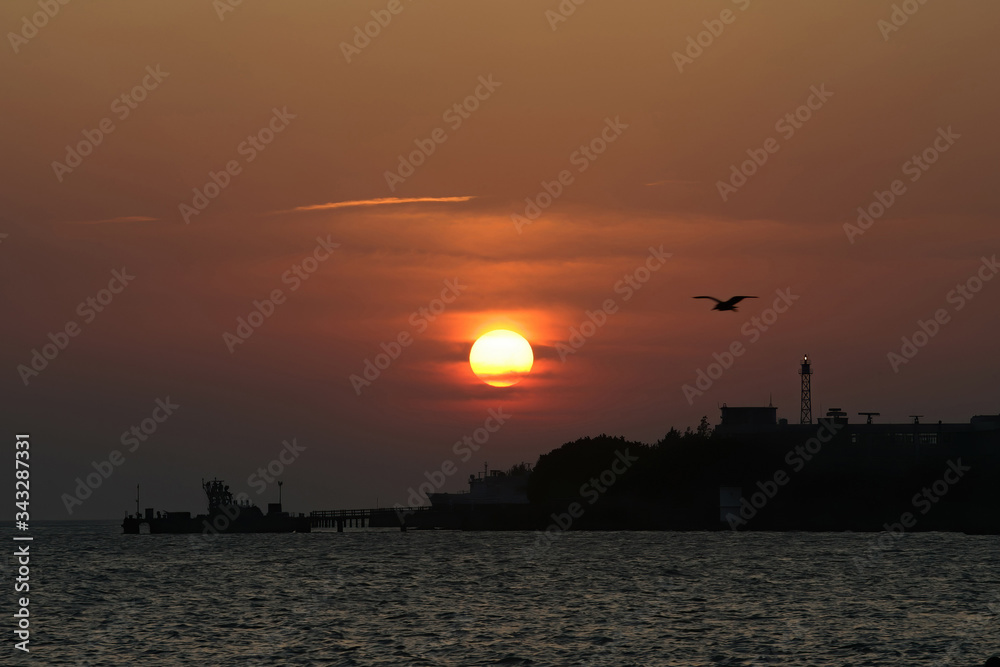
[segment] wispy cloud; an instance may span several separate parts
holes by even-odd
[[[276,213],[299,212],[326,210],[351,207],[357,207],[415,203],[441,203],[464,202],[475,198],[475,196],[455,196],[453,197],[421,197],[403,198],[391,197],[362,200],[353,200],[295,207],[295,208],[274,212]]]
[[[670,184],[693,185],[698,184],[698,181],[687,180],[677,179],[666,179],[643,184],[649,186],[654,186],[664,184]]]
[[[160,218],[156,218],[144,216],[123,216],[115,218],[98,220],[84,221],[69,221],[69,224],[92,224],[115,223],[124,223],[143,222],[156,221]]]

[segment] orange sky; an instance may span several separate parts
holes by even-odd
[[[145,503],[168,509],[201,509],[199,479],[219,475],[240,489],[294,437],[307,448],[284,472],[286,505],[302,511],[406,502],[407,490],[455,455],[451,447],[501,407],[511,416],[445,486],[454,491],[487,460],[496,468],[536,457],[570,439],[605,432],[653,442],[671,427],[718,419],[717,405],[775,404],[792,422],[798,419],[798,360],[807,351],[814,362],[814,409],[881,410],[884,420],[958,421],[999,410],[995,345],[1000,281],[987,281],[971,301],[948,295],[997,253],[998,55],[993,34],[1000,8],[981,2],[928,3],[889,33],[892,2],[587,2],[552,28],[557,2],[407,2],[363,49],[342,47],[391,3],[247,1],[219,17],[211,2],[134,3],[68,3],[28,38],[8,37],[0,65],[3,88],[0,179],[4,424],[37,440],[37,511],[48,518],[67,518],[62,496],[118,448],[120,434],[150,415],[160,397],[182,405],[72,514],[72,519],[122,515],[141,481]],[[492,328],[516,329],[534,345],[535,365],[530,377],[510,389],[489,388],[472,375],[466,359],[474,337]],[[897,373],[887,356],[941,308],[949,320]],[[26,385],[18,368],[72,320],[81,331]],[[413,340],[360,396],[348,379],[402,334]],[[736,341],[746,349],[704,393],[688,401],[682,389]],[[284,299],[244,343],[227,345],[223,337],[277,288]],[[557,346],[610,298],[615,312],[564,362]],[[90,322],[77,306],[103,289],[122,266],[136,277]],[[862,235],[844,231],[896,179],[900,195]],[[38,4],[11,0],[0,7],[2,32],[20,34]],[[750,321],[771,307],[780,289],[799,297],[765,332]],[[767,160],[722,199],[719,183],[753,155]],[[560,194],[530,225],[512,222],[544,188]],[[754,294],[736,312],[714,313],[700,295]],[[665,255],[639,289],[621,287],[660,247]],[[434,321],[419,313],[455,283],[462,286]],[[101,142],[68,170],[67,149],[90,136]],[[421,145],[429,153],[410,175],[398,162]],[[307,280],[285,272],[307,256],[317,260]],[[913,156],[945,147],[933,164],[914,170]],[[226,187],[199,201],[211,171]],[[254,500],[274,500],[271,485]]]

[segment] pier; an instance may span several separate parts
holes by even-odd
[[[331,528],[336,527],[337,532],[343,532],[345,527],[370,528],[380,527],[399,528],[405,531],[408,526],[408,519],[417,513],[430,511],[429,505],[419,507],[356,509],[319,511],[312,511],[309,516],[311,528]]]

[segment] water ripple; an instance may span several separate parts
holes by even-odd
[[[124,536],[109,522],[38,528],[32,558],[32,655],[12,657],[12,664],[93,665],[686,665],[979,665],[1000,645],[998,538],[931,533],[904,535],[884,550],[873,550],[871,534],[746,533],[567,533],[540,549],[534,533],[483,533],[366,531],[324,532],[302,535],[223,535],[206,542],[186,536]]]

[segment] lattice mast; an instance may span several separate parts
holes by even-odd
[[[804,355],[800,370],[801,380],[801,403],[800,424],[812,424],[811,379],[811,367],[808,359],[808,355]]]

